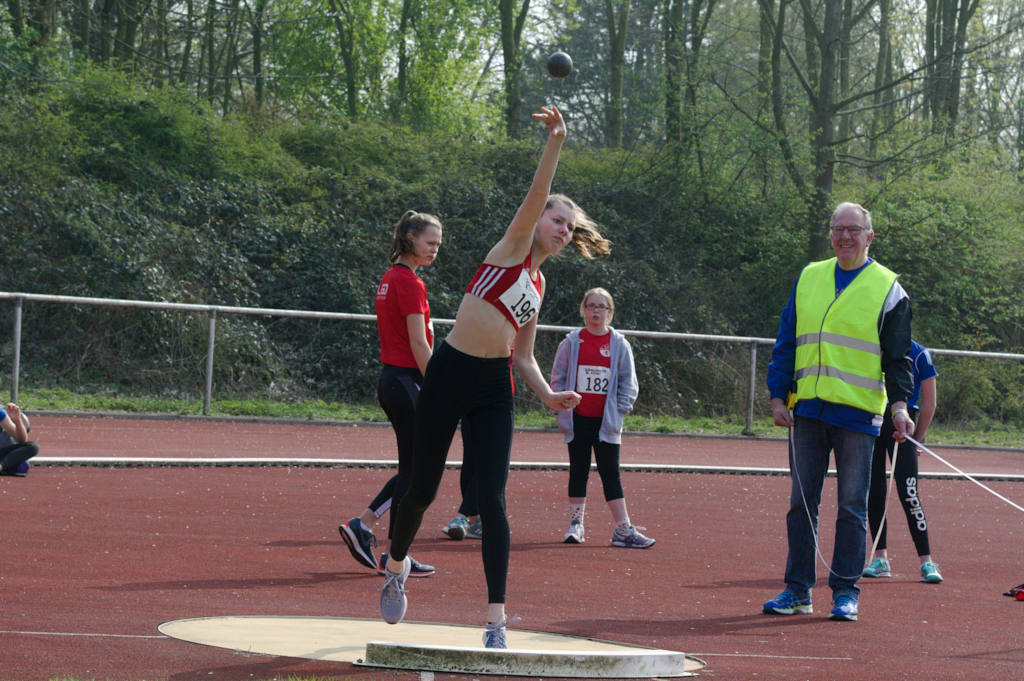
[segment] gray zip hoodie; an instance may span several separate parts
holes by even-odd
[[[610,327],[610,378],[599,436],[601,441],[620,445],[624,415],[631,410],[638,394],[638,386],[631,346],[623,334]],[[550,385],[554,391],[575,390],[580,346],[582,342],[580,335],[581,329],[576,329],[566,335],[558,347],[552,369]],[[563,434],[565,443],[571,442],[574,437],[571,411],[559,410],[556,415],[558,427]]]

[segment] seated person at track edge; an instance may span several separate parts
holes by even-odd
[[[12,402],[6,404],[6,409],[0,409],[0,475],[23,477],[27,474],[29,466],[28,461],[38,453],[39,448],[36,443],[28,441],[28,433],[30,429],[28,417],[17,404]]]
[[[921,581],[928,583],[941,583],[943,579],[937,563],[932,561],[927,523],[919,492],[918,449],[914,443],[905,441],[896,448],[890,418],[890,408],[887,407],[881,432],[874,446],[868,507],[869,523],[872,537],[878,537],[874,558],[863,572],[863,576],[874,578],[892,577],[891,566],[887,552],[887,537],[886,502],[887,495],[886,470],[886,452],[892,462],[895,447],[896,456],[893,465],[893,489],[897,491],[920,562]],[[936,370],[930,354],[923,346],[912,340],[911,358],[913,363],[914,391],[907,404],[910,417],[916,420],[914,439],[922,443],[937,406]]]
[[[859,611],[860,580],[866,551],[867,502],[873,446],[880,431],[887,398],[891,401],[894,439],[902,443],[915,428],[906,406],[913,391],[910,300],[894,273],[867,256],[874,235],[869,211],[854,203],[841,203],[833,212],[829,226],[834,258],[811,263],[802,270],[783,311],[767,374],[774,424],[789,428],[789,455],[792,484],[786,522],[788,549],[783,592],[762,604],[764,614],[789,615],[812,613],[811,591],[816,582],[816,556],[820,555],[818,540],[818,509],[832,451],[837,471],[837,510],[834,546],[828,581],[832,594],[831,620],[856,621]]]

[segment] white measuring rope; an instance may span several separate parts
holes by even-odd
[[[820,550],[817,530],[809,509],[804,492],[798,469],[794,464],[794,452],[793,433],[794,427],[789,428],[790,467],[796,479],[814,541],[815,551],[819,561],[828,569],[830,573],[842,579],[856,579],[860,577],[860,573],[853,576],[844,577],[833,571]],[[962,476],[1018,510],[1024,512],[1024,508],[979,481],[969,474],[942,458],[922,443],[908,435],[906,439],[910,442]],[[892,487],[895,467],[899,448],[897,443],[894,447],[887,489],[885,509],[878,533],[874,538],[871,555],[876,551],[881,532],[884,527],[888,508],[888,501]]]
[[[907,440],[911,442],[940,462],[947,466],[956,472],[1008,504],[1018,510],[1024,512],[1024,507],[1021,506],[995,491],[935,453],[926,446],[912,437],[907,435]]]
[[[795,464],[793,432],[795,428],[795,422],[793,426],[789,428],[789,445],[790,467],[792,472],[795,476],[797,485],[799,489],[814,541],[815,552],[820,562],[834,575],[840,579],[849,580],[859,579],[861,575],[861,570],[856,575],[848,576],[843,576],[833,571],[820,550],[819,543],[818,532],[808,506],[798,468]]]
[[[874,556],[878,546],[882,532],[885,531],[887,515],[891,493],[894,482],[896,461],[898,457],[899,443],[894,442],[886,491],[882,517],[880,522],[878,531],[874,537],[869,556]],[[883,456],[882,466],[885,466],[885,457]],[[870,477],[869,479],[869,488],[870,486]]]

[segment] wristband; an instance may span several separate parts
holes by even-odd
[[[896,414],[901,413],[908,417],[909,419],[909,413],[907,409],[905,408],[899,408],[892,410],[892,414],[894,418]]]

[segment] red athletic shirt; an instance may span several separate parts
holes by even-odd
[[[575,410],[580,416],[601,418],[603,414],[610,378],[610,332],[600,336],[596,336],[584,328],[580,333],[581,342],[578,356],[576,390],[583,397]]]
[[[527,323],[538,313],[541,300],[541,283],[539,271],[535,279],[530,277],[531,253],[522,264],[509,267],[500,267],[484,263],[479,268],[466,289],[466,293],[474,295],[494,305],[513,325],[516,330]]]
[[[380,358],[382,363],[400,367],[419,368],[412,352],[406,318],[410,314],[423,314],[426,327],[426,336],[428,344],[433,345],[433,336],[426,288],[424,283],[408,266],[395,264],[385,273],[377,290],[376,297],[376,310],[378,331],[380,343]]]

